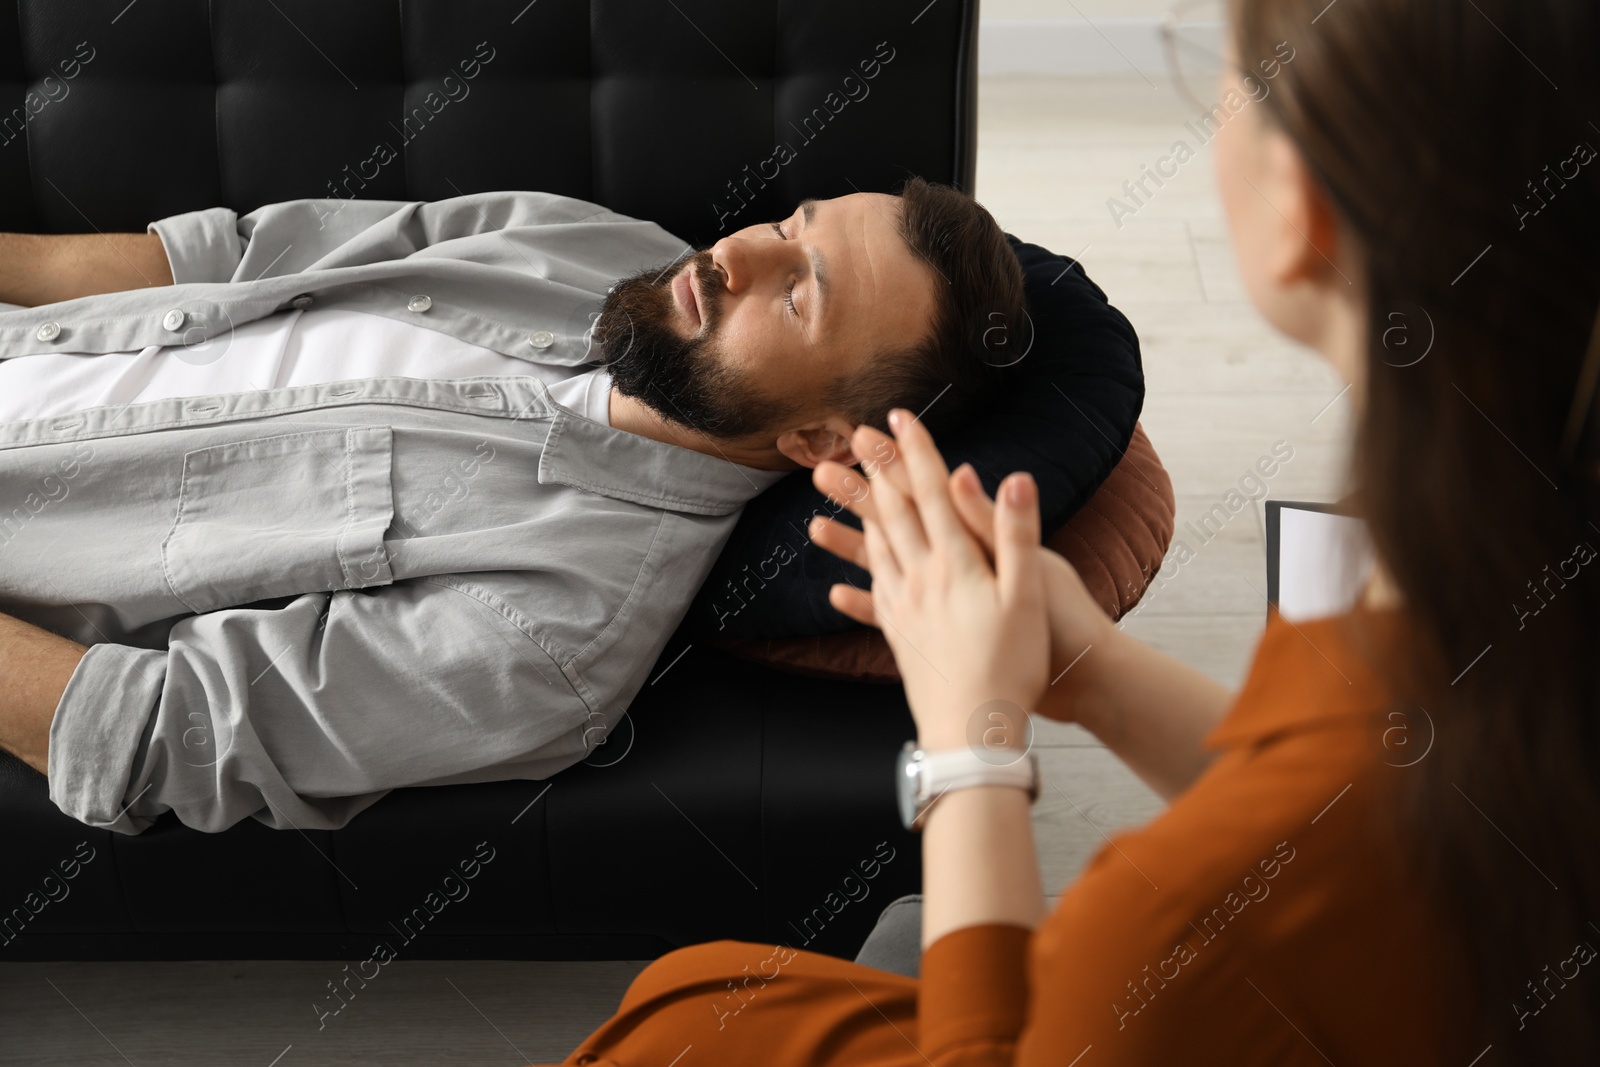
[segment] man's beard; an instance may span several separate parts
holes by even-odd
[[[717,344],[722,307],[722,283],[708,250],[700,250],[682,264],[679,271],[647,270],[619,281],[605,299],[591,335],[619,393],[641,401],[663,418],[715,439],[740,439],[775,429],[779,421],[793,414],[798,405],[763,396],[742,374],[729,367]],[[702,331],[688,340],[679,337],[672,328],[677,311],[670,284],[679,272],[692,267],[697,274],[697,295],[703,321]]]

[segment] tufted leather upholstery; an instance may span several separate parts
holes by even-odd
[[[0,230],[54,232],[141,230],[152,218],[219,204],[245,212],[265,203],[307,197],[430,200],[490,189],[535,189],[570,195],[653,221],[699,245],[732,228],[782,216],[800,199],[891,188],[910,173],[971,188],[974,163],[974,53],[976,0],[808,0],[804,3],[740,0],[150,0],[23,0],[0,9]]]
[[[220,204],[244,212],[266,202],[321,195],[430,200],[495,188],[537,188],[577,196],[660,223],[699,244],[805,197],[890,189],[909,173],[972,187],[976,0],[474,0],[75,0],[21,0],[0,10],[0,230],[51,232],[139,230],[159,216]],[[461,902],[446,905],[398,954],[404,957],[642,958],[690,941],[739,936],[852,955],[885,902],[919,887],[919,849],[898,826],[890,771],[898,744],[914,731],[900,693],[866,685],[797,681],[674,638],[620,730],[594,758],[546,783],[513,782],[398,791],[338,832],[271,832],[250,821],[220,835],[201,835],[166,820],[134,839],[83,828],[50,805],[41,776],[0,755],[0,818],[7,855],[0,867],[0,952],[18,958],[367,958],[377,937],[413,913],[480,841],[496,851]],[[65,884],[60,864],[91,853]]]

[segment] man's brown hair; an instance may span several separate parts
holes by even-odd
[[[824,403],[856,423],[887,430],[887,413],[894,407],[908,408],[933,429],[952,428],[971,420],[995,398],[1002,380],[1002,368],[1013,364],[1025,354],[1032,340],[1021,267],[997,221],[971,197],[949,187],[912,177],[902,189],[898,232],[915,254],[931,267],[934,278],[936,312],[925,337],[874,357],[863,367],[831,384]]]

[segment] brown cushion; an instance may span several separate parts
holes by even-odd
[[[1175,502],[1170,479],[1141,426],[1136,426],[1126,452],[1099,489],[1071,519],[1044,542],[1074,565],[1091,595],[1115,620],[1136,606],[1162,562],[1175,529]],[[876,629],[857,629],[834,634],[782,639],[717,638],[712,644],[732,654],[794,673],[823,678],[898,683],[899,675],[887,643]]]

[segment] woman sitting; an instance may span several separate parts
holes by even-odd
[[[1222,100],[1287,41],[1295,50],[1266,99],[1233,118],[1215,139],[1218,182],[1251,301],[1282,332],[1318,350],[1348,382],[1355,411],[1349,486],[1375,546],[1376,572],[1348,614],[1294,623],[1272,612],[1243,691],[1233,694],[1117,629],[1095,608],[1067,563],[1040,547],[1036,495],[1027,475],[1012,475],[991,503],[967,467],[948,474],[926,430],[902,411],[893,438],[859,429],[854,454],[894,458],[871,466],[867,493],[847,467],[824,464],[815,481],[862,516],[865,534],[819,519],[813,537],[873,573],[872,593],[836,586],[835,607],[884,631],[905,682],[935,796],[922,806],[925,896],[920,979],[773,946],[723,942],[673,952],[640,973],[612,1019],[574,1052],[568,1063],[817,1065],[1474,1064],[1600,1063],[1600,718],[1600,567],[1600,415],[1595,415],[1600,294],[1600,5],[1526,0],[1236,0]],[[987,747],[990,723],[1021,725],[1023,708],[1089,728],[1172,804],[1148,826],[1110,841],[1046,917],[1031,836],[1025,730],[1011,729],[1012,759]],[[1415,727],[1418,749],[1396,759],[1385,733]],[[1392,347],[1397,325],[1413,332],[1410,348]]]

